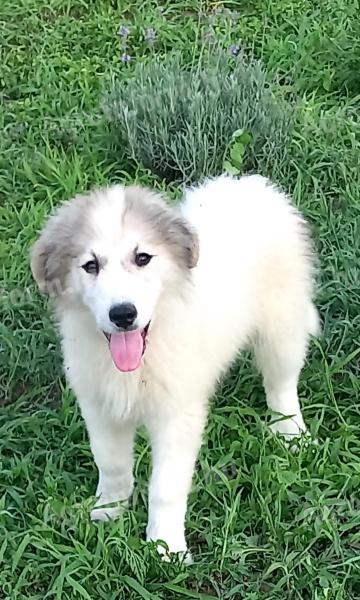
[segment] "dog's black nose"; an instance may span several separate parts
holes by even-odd
[[[137,316],[137,312],[136,308],[133,304],[129,303],[123,303],[115,305],[110,309],[109,313],[109,317],[110,321],[114,323],[117,327],[125,329],[129,328],[134,322]]]

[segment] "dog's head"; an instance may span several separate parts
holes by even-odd
[[[145,348],[147,332],[160,298],[165,291],[178,289],[181,279],[187,278],[191,269],[196,265],[198,257],[198,244],[196,235],[187,222],[176,210],[168,207],[160,196],[144,188],[116,186],[96,191],[87,197],[81,196],[63,204],[57,212],[51,217],[31,251],[31,269],[40,289],[60,301],[80,302],[90,312],[98,329],[106,335],[115,364],[121,371],[131,371],[139,366]]]

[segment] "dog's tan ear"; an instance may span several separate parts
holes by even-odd
[[[30,260],[32,273],[40,290],[50,295],[58,296],[66,291],[66,281],[72,260],[76,258],[79,251],[79,240],[84,223],[83,217],[84,197],[78,197],[73,200],[64,203],[54,215],[50,217],[39,237],[31,249],[30,254]]]
[[[47,264],[53,250],[50,244],[46,244],[46,243],[41,236],[37,242],[32,246],[30,253],[30,260],[31,270],[34,278],[39,288],[43,292],[47,292]]]
[[[68,251],[68,247],[61,244],[48,242],[45,236],[41,236],[31,249],[31,269],[35,280],[40,290],[45,293],[51,296],[59,296],[65,292],[67,287],[66,280],[67,273],[69,272],[69,267],[71,256]]]
[[[197,234],[189,222],[181,216],[176,216],[174,217],[171,215],[168,222],[165,237],[168,237],[169,246],[173,248],[174,255],[178,263],[189,269],[193,268],[197,265],[199,257],[199,242]]]
[[[187,225],[188,231],[189,246],[188,247],[188,268],[192,268],[196,267],[199,259],[199,239],[197,234],[192,228]]]

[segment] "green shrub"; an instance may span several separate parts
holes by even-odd
[[[224,163],[229,164],[233,134],[239,130],[245,132],[248,142],[241,158],[241,170],[268,173],[272,166],[283,158],[291,120],[291,110],[282,99],[274,97],[273,88],[259,62],[247,58],[241,53],[235,57],[223,49],[217,48],[203,54],[199,63],[184,67],[180,54],[171,54],[162,61],[155,59],[149,63],[138,63],[127,83],[114,77],[110,89],[103,101],[103,110],[119,150],[119,160],[130,159],[168,181],[192,183],[206,176],[220,174],[224,169]]]

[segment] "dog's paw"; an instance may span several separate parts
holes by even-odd
[[[128,500],[116,500],[112,497],[107,497],[103,495],[98,499],[95,505],[91,511],[90,516],[92,521],[103,521],[114,520],[121,516],[124,510],[128,505]]]
[[[291,418],[274,421],[270,424],[270,428],[274,434],[278,434],[284,441],[284,442],[291,452],[296,453],[299,451],[300,447],[303,449],[312,446],[318,446],[318,441],[312,437],[310,433],[306,428],[302,420],[300,422]]]
[[[296,438],[304,435],[308,435],[305,425],[301,416],[299,417],[280,417],[270,423],[270,428],[273,433],[281,435],[286,441],[291,442]]]
[[[189,565],[193,564],[193,559],[190,551],[186,548],[182,550],[177,549],[177,550],[174,549],[170,550],[168,546],[162,542],[159,541],[156,545],[157,552],[158,552],[164,562],[171,562],[173,556],[177,556],[179,562],[184,564]],[[147,541],[152,541],[151,539]]]
[[[167,562],[171,561],[172,556],[177,555],[180,561],[187,565],[192,564],[193,560],[190,552],[187,547],[184,535],[181,533],[175,534],[174,531],[172,535],[168,532],[165,534],[156,530],[152,530],[148,528],[146,540],[149,542],[156,543],[156,548],[162,559]]]
[[[123,510],[123,506],[95,506],[90,513],[90,517],[92,521],[105,521],[114,520],[118,518],[122,514]]]
[[[172,557],[176,556],[180,563],[187,565],[187,566],[193,564],[193,560],[191,552],[188,550],[171,550],[165,547],[161,544],[157,544],[157,550],[161,558],[165,562],[171,562]]]

